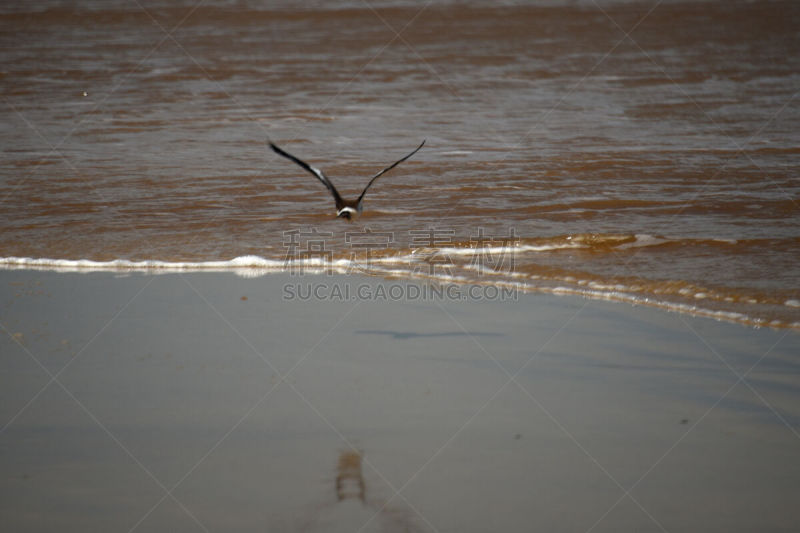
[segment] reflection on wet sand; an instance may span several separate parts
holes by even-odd
[[[350,498],[358,498],[362,503],[365,502],[365,484],[362,472],[361,462],[362,458],[360,453],[355,451],[350,450],[341,453],[338,460],[336,482],[336,493],[339,501]]]
[[[298,530],[305,532],[370,532],[381,532],[385,533],[426,531],[421,525],[417,515],[406,505],[387,494],[381,494],[381,490],[372,489],[368,501],[366,488],[367,484],[362,466],[363,460],[363,451],[354,449],[339,452],[335,468],[335,483],[336,503],[326,503],[308,512],[310,522]],[[379,481],[375,480],[376,485],[380,485]]]

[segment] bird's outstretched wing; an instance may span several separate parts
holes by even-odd
[[[338,192],[332,183],[324,174],[321,170],[305,162],[280,148],[271,142],[269,142],[270,147],[278,154],[292,161],[312,174],[323,183],[333,196],[336,202],[337,208],[344,202]]]
[[[363,190],[357,201],[357,205],[360,212],[361,204],[366,193],[369,188],[377,179],[390,170],[402,162],[409,158],[422,148],[426,140],[423,140],[419,146],[407,155],[385,168],[372,177],[371,179]]]

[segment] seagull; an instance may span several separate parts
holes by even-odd
[[[363,199],[370,186],[380,177],[385,173],[412,156],[426,143],[424,139],[421,144],[409,154],[375,174],[370,180],[359,196],[356,201],[346,200],[342,198],[328,177],[326,177],[322,171],[312,166],[283,150],[271,142],[269,142],[271,148],[278,154],[294,162],[312,174],[321,181],[330,192],[334,198],[338,217],[344,218],[350,220],[352,215],[361,213],[363,208]]]

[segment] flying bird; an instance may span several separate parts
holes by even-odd
[[[390,165],[379,172],[372,177],[356,200],[346,200],[342,198],[330,180],[322,171],[315,167],[310,165],[296,157],[283,150],[271,142],[269,144],[273,151],[282,156],[294,162],[312,174],[321,181],[330,192],[334,198],[338,217],[344,218],[350,220],[352,215],[361,213],[363,208],[363,200],[366,193],[370,187],[377,179],[390,170],[416,153],[425,143],[424,139],[421,144],[409,154]]]

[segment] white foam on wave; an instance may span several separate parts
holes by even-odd
[[[636,234],[634,241],[621,244],[617,249],[640,248],[652,246],[658,246],[672,241],[672,239],[646,234]]]
[[[457,256],[478,255],[497,255],[530,252],[546,252],[570,249],[577,250],[585,249],[586,250],[593,249],[601,245],[610,246],[620,250],[622,249],[655,246],[661,245],[665,243],[673,242],[673,239],[646,234],[637,234],[633,236],[625,235],[599,237],[592,235],[571,235],[564,238],[554,238],[548,242],[536,243],[522,243],[514,245],[492,246],[439,247],[430,249],[424,248],[417,249],[413,253],[418,253],[429,250],[437,253]]]
[[[117,259],[109,261],[98,261],[86,259],[63,259],[10,257],[0,258],[0,267],[8,269],[35,269],[84,272],[93,271],[183,271],[208,270],[226,270],[238,268],[264,268],[268,269],[283,268],[283,262],[266,259],[258,256],[242,256],[229,260],[194,262],[175,262],[156,260],[133,261],[124,259]]]
[[[86,273],[93,272],[144,272],[150,274],[185,272],[229,272],[244,277],[255,277],[298,269],[308,273],[336,273],[343,274],[358,273],[410,279],[426,279],[441,283],[467,284],[471,283],[486,284],[486,280],[477,280],[472,276],[465,276],[455,273],[462,269],[488,274],[498,274],[489,284],[513,287],[524,292],[539,292],[577,295],[592,299],[615,301],[661,308],[666,310],[756,326],[800,328],[800,323],[776,320],[769,321],[734,311],[710,309],[660,298],[655,295],[640,292],[637,286],[628,286],[577,279],[567,276],[559,280],[546,279],[536,275],[525,276],[521,273],[496,272],[480,265],[453,265],[453,271],[440,265],[435,269],[419,261],[425,254],[372,258],[366,262],[349,259],[328,260],[318,257],[287,261],[268,259],[256,255],[241,256],[228,260],[189,262],[174,262],[158,260],[133,261],[122,259],[107,261],[12,257],[0,258],[0,269],[13,270],[39,270]],[[708,294],[684,289],[678,292],[699,301],[708,299]],[[484,252],[481,248],[452,248],[465,254]],[[493,253],[507,253],[518,250],[518,247],[496,247]],[[790,299],[783,302],[786,307],[800,308],[800,300]],[[552,285],[553,280],[568,285]],[[528,277],[527,281],[519,281],[523,277]]]
[[[488,246],[466,247],[450,247],[422,248],[414,250],[413,254],[435,253],[439,255],[467,256],[482,255],[502,255],[526,252],[541,252],[568,249],[581,248],[586,246],[576,242],[562,242],[560,243],[551,243],[538,245],[530,244],[524,244],[512,246]]]
[[[653,307],[669,311],[758,327],[767,327],[800,329],[800,323],[777,320],[772,321],[736,311],[709,308],[693,304],[674,301],[649,294],[641,286],[604,283],[567,276],[557,281],[568,283],[565,285],[550,283],[557,280],[551,280],[534,275],[529,276],[519,273],[499,272],[481,265],[461,265],[460,268],[485,274],[496,274],[500,279],[492,279],[490,284],[509,287],[525,292],[538,292],[559,295],[574,295],[596,300],[601,300]],[[440,283],[485,283],[472,277],[454,275],[442,267],[436,272],[427,273],[410,271],[405,269],[392,269],[377,267],[371,264],[370,273],[417,279],[430,279]],[[709,298],[708,293],[686,290],[680,291],[683,296],[702,301]],[[400,258],[394,258],[394,262],[399,263],[414,256],[404,256]],[[784,304],[800,306],[800,301],[790,300]],[[458,250],[475,251],[475,247]],[[519,280],[523,277],[528,277],[528,282]]]
[[[788,323],[778,320],[769,321],[752,317],[740,312],[708,309],[694,305],[655,299],[618,290],[598,290],[560,286],[534,289],[540,292],[544,292],[559,295],[576,295],[591,299],[625,303],[660,308],[665,310],[724,321],[738,323],[758,327],[763,326],[780,328],[785,327],[797,329],[798,323]]]
[[[134,261],[123,259],[106,261],[40,258],[12,257],[0,258],[0,269],[13,270],[42,270],[85,273],[94,272],[137,272],[158,273],[181,272],[233,272],[246,277],[256,277],[267,273],[285,271],[295,268],[306,268],[333,269],[339,271],[345,271],[352,266],[352,261],[347,260],[327,261],[320,257],[284,261],[269,259],[249,254],[228,260],[204,261],[174,261],[152,260]]]

